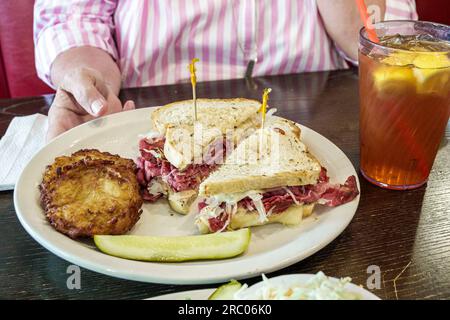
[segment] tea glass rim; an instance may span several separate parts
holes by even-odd
[[[414,51],[414,52],[404,49],[394,48],[377,43],[371,40],[367,37],[366,28],[364,25],[359,32],[359,44],[365,47],[368,45],[375,47],[379,49],[386,50],[392,52],[403,52],[411,54],[417,53],[424,54],[429,54],[434,55],[438,53],[445,54],[445,53],[450,54],[450,49],[447,51],[436,51],[432,52],[428,51]],[[378,22],[373,24],[375,31],[378,26],[401,23],[407,24],[420,23],[427,24],[433,26],[449,29],[450,34],[450,26],[443,24],[428,21],[414,20],[389,20],[385,21]],[[448,41],[447,39],[442,41]]]

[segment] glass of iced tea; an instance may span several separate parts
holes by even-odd
[[[373,24],[380,40],[379,44],[369,40],[364,27],[360,33],[359,60],[360,120],[360,164],[361,172],[368,181],[385,188],[402,190],[416,188],[426,183],[450,116],[450,27],[429,22],[411,21],[388,21]]]

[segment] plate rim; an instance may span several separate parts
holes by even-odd
[[[358,208],[360,199],[360,194],[350,203],[354,208],[347,221],[328,235],[326,240],[318,244],[309,247],[301,252],[289,256],[272,264],[268,267],[251,267],[249,271],[243,272],[237,271],[205,277],[192,278],[180,276],[176,273],[169,276],[153,275],[149,272],[144,274],[140,272],[127,271],[120,268],[108,266],[107,262],[110,258],[126,261],[130,263],[160,265],[160,263],[143,262],[123,259],[103,254],[99,251],[87,252],[83,257],[71,252],[67,252],[67,248],[62,247],[58,244],[51,243],[47,240],[45,235],[34,229],[22,212],[19,198],[22,192],[25,178],[25,174],[33,163],[36,157],[52,145],[56,145],[71,135],[84,130],[89,130],[89,126],[95,125],[99,122],[111,120],[114,127],[114,120],[120,119],[128,112],[145,113],[158,107],[147,107],[114,114],[101,118],[92,120],[74,128],[62,134],[51,141],[38,152],[25,167],[18,179],[14,192],[14,205],[19,221],[32,238],[52,253],[65,260],[87,269],[103,274],[119,278],[135,281],[168,284],[205,284],[225,282],[232,278],[239,280],[253,277],[263,273],[268,273],[276,271],[301,261],[322,249],[337,238],[347,227],[352,220]],[[350,166],[349,170],[353,171],[360,191],[360,182],[354,166],[342,150],[326,137],[308,127],[298,124],[305,131],[319,136],[335,149]],[[94,252],[105,255],[106,262],[97,262],[88,259]],[[214,260],[226,265],[233,262],[233,258],[224,260]],[[258,255],[259,259],[269,256],[274,252],[263,252]],[[200,264],[187,266],[196,269],[209,266]],[[86,138],[92,134],[79,135],[79,139]],[[169,264],[163,264],[168,270],[173,266]],[[280,247],[292,245],[294,240]],[[245,259],[234,263],[245,263]],[[75,144],[77,140],[70,139]],[[82,247],[82,251],[89,248]],[[202,270],[197,270],[200,275]],[[53,231],[59,234],[56,230]]]
[[[196,289],[183,291],[178,291],[166,294],[159,295],[144,299],[146,300],[179,300],[177,299],[170,298],[174,296],[193,294],[204,294],[209,296],[218,288],[217,287],[213,288]],[[346,285],[349,286],[353,290],[363,295],[363,300],[382,300],[382,299],[367,289],[352,282]],[[289,274],[281,275],[269,278],[269,281],[281,281],[286,278],[292,278],[296,277],[301,279],[301,282],[307,281],[317,274],[299,273],[293,273]],[[261,284],[263,280],[253,283],[249,288],[251,288]],[[335,281],[339,281],[339,278],[327,275],[327,277]]]

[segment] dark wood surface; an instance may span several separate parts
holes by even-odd
[[[381,273],[381,288],[372,290],[375,294],[384,299],[450,299],[450,148],[447,143],[450,136],[450,128],[448,127],[433,169],[428,184],[416,190],[400,192],[381,189],[370,184],[361,177],[361,201],[356,215],[346,230],[327,247],[301,262],[269,275],[272,276],[291,273],[314,273],[321,270],[332,276],[351,276],[354,282],[365,286],[368,277],[367,268],[373,265],[379,266]],[[132,282],[102,275],[85,269],[81,269],[81,290],[69,290],[66,284],[68,263],[46,250],[31,238],[20,225],[15,213],[13,201],[13,192],[0,192],[0,298],[26,299],[140,299],[162,294],[211,286],[179,286]],[[198,85],[198,97],[244,97],[260,99],[263,87],[274,88],[270,98],[271,106],[277,107],[281,116],[302,123],[327,137],[346,153],[356,168],[359,168],[358,115],[358,79],[354,70],[257,78],[254,83],[247,83],[243,80],[202,83]],[[177,85],[122,90],[121,99],[134,99],[139,107],[165,104],[171,101],[190,98],[191,90],[189,83]],[[24,99],[0,100],[0,135],[3,135],[12,117],[40,112],[46,113],[52,100],[52,96]],[[254,278],[246,281],[251,284],[259,279]]]

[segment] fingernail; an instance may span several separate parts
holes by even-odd
[[[98,114],[101,109],[103,105],[103,102],[100,100],[95,100],[91,105],[91,109],[94,114]]]

